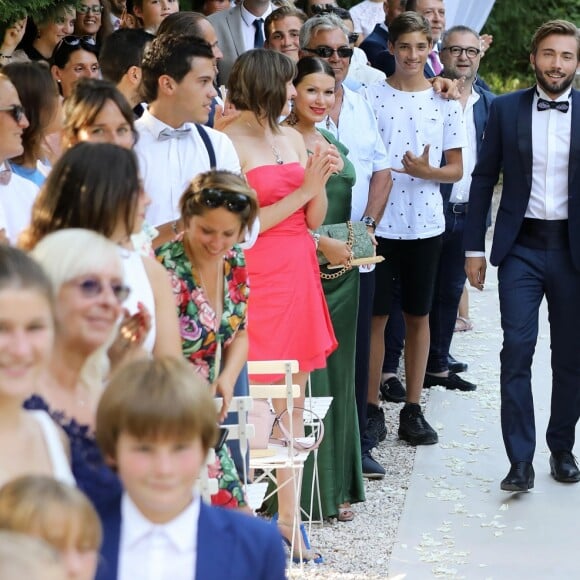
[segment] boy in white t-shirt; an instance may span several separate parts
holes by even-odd
[[[462,148],[467,145],[460,104],[446,100],[436,94],[424,76],[423,69],[432,48],[432,38],[429,22],[416,12],[404,12],[391,23],[389,49],[395,58],[396,70],[385,82],[369,87],[368,96],[377,118],[380,133],[386,147],[393,173],[393,185],[384,215],[376,229],[378,245],[376,252],[387,259],[377,266],[371,335],[370,382],[380,382],[384,351],[383,336],[390,309],[393,280],[400,280],[402,308],[406,325],[405,362],[407,389],[407,401],[400,414],[399,437],[414,445],[435,444],[438,440],[437,434],[424,418],[419,403],[429,349],[429,317],[441,245],[445,225],[439,183],[454,183],[462,178]]]

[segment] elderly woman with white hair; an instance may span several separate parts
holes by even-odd
[[[54,348],[48,367],[38,382],[35,394],[26,401],[25,408],[46,410],[65,431],[70,441],[73,473],[79,487],[95,502],[103,501],[120,486],[117,476],[106,467],[92,435],[97,405],[104,386],[105,350],[117,333],[117,322],[121,316],[123,303],[131,291],[124,281],[122,262],[115,244],[95,232],[79,229],[64,229],[48,235],[37,244],[31,254],[42,266],[53,285],[55,297],[55,335]]]

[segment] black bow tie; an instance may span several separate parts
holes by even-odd
[[[551,109],[555,109],[563,113],[567,113],[570,105],[568,101],[553,101],[544,99],[540,97],[537,103],[537,111],[543,111]]]

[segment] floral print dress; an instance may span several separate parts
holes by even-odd
[[[216,335],[216,315],[203,289],[200,281],[196,280],[192,266],[184,247],[182,234],[172,241],[162,245],[156,251],[157,260],[168,270],[177,307],[182,345],[182,351],[185,357],[208,384],[213,383],[219,371],[215,367],[218,339],[224,352],[234,339],[238,331],[246,328],[247,303],[249,290],[244,254],[241,248],[236,245],[224,255],[224,290],[223,313]],[[219,479],[219,492],[212,496],[212,504],[228,507],[241,507],[247,505],[242,486],[234,464],[225,445],[216,455],[216,463],[208,469],[210,477]]]

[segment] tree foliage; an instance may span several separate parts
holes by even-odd
[[[480,64],[480,74],[498,90],[509,90],[531,84],[533,77],[529,61],[530,41],[535,31],[542,23],[554,19],[565,19],[580,26],[580,1],[574,0],[496,0],[490,16],[481,33],[492,34],[494,38],[492,46]]]

